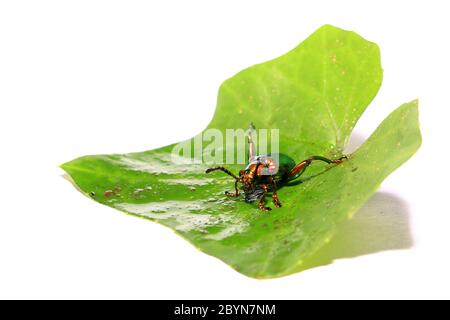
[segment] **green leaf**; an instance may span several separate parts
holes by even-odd
[[[258,278],[273,278],[301,271],[304,264],[318,249],[331,240],[339,222],[352,217],[389,174],[415,153],[421,142],[418,120],[417,100],[402,106],[392,113],[366,142],[342,164],[333,166],[315,164],[309,168],[302,183],[281,188],[278,193],[284,207],[264,213],[241,199],[226,198],[224,191],[233,189],[233,180],[220,173],[205,174],[206,164],[175,164],[171,162],[172,145],[143,153],[90,156],[77,159],[62,166],[79,189],[99,202],[130,214],[161,223],[171,228],[201,250],[222,260],[243,274]],[[226,129],[247,128],[251,121],[259,128],[280,129],[280,151],[299,162],[312,155],[320,155],[333,158],[340,155],[357,120],[378,91],[382,78],[378,47],[356,34],[327,25],[318,30],[292,51],[274,60],[250,67],[224,82],[220,88],[216,112],[208,128],[215,128],[224,133]],[[243,165],[233,165],[228,168],[236,173]],[[237,145],[234,151],[244,146]]]

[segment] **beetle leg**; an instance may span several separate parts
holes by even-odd
[[[329,164],[338,164],[342,163],[344,159],[347,159],[346,155],[338,159],[332,160],[324,157],[318,156],[313,156],[301,162],[294,167],[289,174],[289,177],[301,176],[309,165],[314,161],[319,160],[325,162]]]
[[[277,190],[276,183],[272,177],[270,177],[271,184],[272,188],[272,196],[273,202],[276,208],[280,208],[282,206],[277,194]]]
[[[233,193],[231,193],[227,191],[224,193],[229,197],[238,197],[240,194],[238,187],[238,182],[240,181],[236,180],[235,183],[235,192]]]
[[[209,173],[213,171],[221,171],[229,175],[235,179],[235,192],[233,193],[226,191],[225,194],[230,197],[238,197],[240,193],[239,192],[238,186],[239,178],[237,177],[231,172],[227,169],[223,167],[214,167],[206,170],[206,173]]]
[[[253,161],[256,157],[256,146],[254,140],[253,140],[256,128],[255,127],[253,124],[254,123],[251,123],[247,133],[248,143],[248,149],[249,159],[249,163]]]
[[[265,185],[261,185],[261,187],[264,191],[262,196],[258,204],[258,208],[262,211],[266,212],[271,210],[271,208],[265,206],[265,198],[268,190],[268,186],[264,184]]]

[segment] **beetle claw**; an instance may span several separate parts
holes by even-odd
[[[232,193],[228,191],[225,191],[225,195],[229,197],[238,197],[239,195],[239,193]]]

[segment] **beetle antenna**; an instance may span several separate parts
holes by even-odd
[[[240,179],[227,169],[219,166],[220,167],[213,167],[206,170],[206,173],[209,173],[215,171],[221,171],[227,174],[232,177],[236,180],[238,180]]]

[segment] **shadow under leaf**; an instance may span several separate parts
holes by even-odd
[[[402,250],[411,248],[413,244],[413,240],[411,235],[409,219],[409,210],[407,204],[400,198],[392,194],[384,192],[377,192],[355,215],[352,219],[344,222],[339,226],[337,232],[330,243],[323,247],[314,255],[304,262],[303,270],[330,264],[335,260],[340,259],[352,258],[384,251],[393,250]]]

